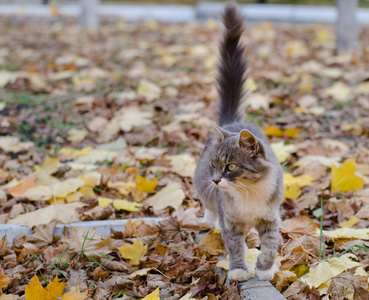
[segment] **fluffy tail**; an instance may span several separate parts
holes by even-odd
[[[244,93],[244,85],[246,78],[245,73],[247,68],[247,64],[244,55],[244,45],[240,45],[239,41],[244,28],[243,18],[239,12],[235,3],[233,1],[226,3],[222,18],[225,27],[222,40],[219,46],[220,54],[220,59],[218,67],[217,88],[219,98],[218,101],[218,119],[220,126],[237,122],[242,122],[244,118],[242,102]]]

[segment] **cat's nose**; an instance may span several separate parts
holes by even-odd
[[[221,180],[212,179],[213,183],[214,182],[217,186],[218,184],[220,181]]]

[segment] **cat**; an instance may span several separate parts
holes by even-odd
[[[225,29],[219,47],[220,56],[218,65],[217,88],[218,95],[217,104],[217,110],[219,126],[211,123],[213,131],[206,143],[197,165],[194,177],[194,185],[201,201],[205,207],[204,221],[209,225],[220,228],[229,255],[230,265],[227,281],[245,281],[249,279],[250,275],[245,259],[246,246],[245,241],[245,230],[250,227],[255,227],[259,233],[261,244],[261,252],[257,260],[255,277],[261,280],[272,280],[274,276],[274,262],[279,242],[279,229],[280,221],[279,208],[283,195],[283,172],[278,160],[260,129],[250,124],[243,123],[244,117],[244,88],[246,77],[247,64],[244,54],[244,47],[240,42],[240,38],[244,30],[243,18],[237,9],[237,5],[231,1],[226,3],[222,17]]]

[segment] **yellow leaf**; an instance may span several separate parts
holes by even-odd
[[[159,293],[159,286],[157,289],[148,295],[143,298],[142,300],[160,300]]]
[[[3,270],[0,266],[0,291],[1,289],[1,288],[5,287],[10,283],[11,279],[11,278],[5,275]]]
[[[196,299],[191,297],[191,296],[193,293],[194,292],[190,292],[188,293],[179,299],[180,300],[196,300]]]
[[[252,93],[258,90],[258,88],[256,84],[254,79],[250,77],[248,77],[245,84],[246,84],[246,90],[251,93]]]
[[[341,228],[333,230],[323,230],[323,234],[331,238],[336,239],[354,239],[369,240],[369,229],[358,229],[343,227],[345,228]],[[320,231],[318,228],[315,233],[315,236],[320,236]]]
[[[325,94],[330,97],[339,102],[344,103],[350,100],[351,99],[353,94],[350,87],[345,84],[341,82],[337,82],[330,87],[325,89]]]
[[[286,173],[285,175],[284,173],[284,178],[283,182],[285,186],[290,186],[294,184],[297,184],[298,187],[302,187],[311,185],[314,179],[309,175],[292,176],[292,174],[290,173]]]
[[[321,294],[326,293],[331,281],[332,277],[336,276],[346,270],[356,266],[360,267],[364,266],[362,264],[355,261],[352,259],[357,259],[355,255],[347,253],[339,257],[334,257],[327,260],[321,261],[315,265],[311,267],[309,273],[299,279],[311,287],[317,287]]]
[[[332,167],[331,186],[333,192],[338,191],[344,192],[356,190],[360,190],[364,186],[365,182],[364,179],[354,174],[356,169],[356,163],[354,159],[347,159],[340,168],[339,168],[333,164]]]
[[[84,293],[73,291],[69,291],[69,292],[63,295],[62,300],[83,300],[88,298],[88,292],[87,289]]]
[[[359,220],[356,216],[351,216],[349,220],[347,221],[346,221],[339,223],[339,227],[344,228],[350,228],[356,224]]]
[[[285,162],[292,152],[296,149],[295,145],[285,145],[283,141],[280,142],[272,143],[270,145],[273,151],[276,155],[278,159],[281,163]]]
[[[77,128],[73,128],[68,131],[68,138],[67,136],[68,141],[73,142],[80,142],[84,140],[88,134],[87,130],[81,129],[83,130],[75,129]]]
[[[58,277],[56,276],[53,282],[52,282],[44,289],[40,283],[38,278],[35,273],[28,286],[25,287],[25,295],[27,300],[56,300],[57,298],[62,296],[64,288],[68,285],[68,283],[58,282]]]
[[[282,130],[274,126],[266,126],[268,127],[263,127],[262,130],[265,135],[270,136],[283,137],[284,135]]]
[[[131,212],[138,212],[140,211],[139,207],[142,207],[142,204],[137,202],[130,201],[123,199],[117,199],[113,201],[113,207],[117,210],[123,210]]]
[[[161,93],[161,87],[158,85],[145,79],[142,79],[139,83],[137,89],[137,95],[145,97],[148,102],[151,102],[159,97]]]
[[[137,173],[135,180],[136,180],[137,188],[138,190],[149,193],[150,194],[155,193],[155,189],[157,185],[158,178],[156,178],[152,180],[150,180],[146,178],[144,178],[138,174]]]
[[[112,199],[104,197],[98,197],[98,205],[103,208],[107,208],[111,203],[115,209],[119,210],[123,210],[132,212],[136,212],[140,211],[139,207],[142,207],[142,204],[137,202],[133,202],[123,199]]]
[[[332,165],[332,174],[331,183],[333,192],[340,191],[343,193],[350,191],[362,189],[365,183],[364,179],[360,177],[355,175],[356,163],[354,159],[346,159],[346,160],[339,169],[336,165]]]
[[[288,128],[290,129],[286,129],[284,133],[287,137],[292,138],[293,138],[301,132],[301,130],[297,128]]]
[[[287,198],[295,200],[298,199],[298,198],[301,194],[300,188],[298,184],[296,183],[294,183],[288,186],[285,185],[284,188],[284,197]]]
[[[139,238],[137,238],[135,242],[132,244],[125,244],[122,246],[117,248],[120,252],[123,258],[128,259],[129,259],[129,263],[132,265],[139,265],[140,259],[144,257],[146,255],[147,251],[147,245],[145,245],[141,242]]]

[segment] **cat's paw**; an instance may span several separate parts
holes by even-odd
[[[269,281],[273,279],[274,277],[275,272],[274,265],[269,269],[265,270],[256,269],[255,277],[260,280],[265,280]]]
[[[243,269],[237,268],[239,269],[234,269],[229,271],[228,273],[227,280],[230,281],[237,281],[239,282],[246,281],[249,279],[249,275],[248,271],[247,271]]]

